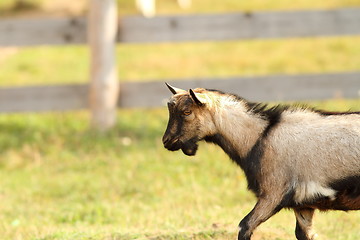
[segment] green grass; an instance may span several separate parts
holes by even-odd
[[[0,231],[3,239],[52,239],[56,240],[75,239],[198,239],[235,239],[237,223],[250,211],[255,201],[253,195],[246,190],[246,183],[242,171],[232,163],[222,151],[213,145],[201,144],[199,154],[194,157],[187,157],[179,152],[169,152],[162,148],[161,139],[167,120],[166,108],[149,110],[120,110],[116,127],[110,133],[98,134],[88,129],[88,115],[84,112],[0,115],[0,214]],[[323,239],[333,239],[359,240],[358,223],[360,219],[360,213],[329,212],[317,214],[315,222],[317,231]],[[289,211],[283,211],[261,226],[254,235],[254,239],[294,239],[294,215]],[[312,103],[316,106],[330,110],[360,109],[360,100],[338,100]]]
[[[118,69],[120,81],[140,81],[202,77],[250,76],[255,75],[313,73],[351,71],[360,71],[360,36],[353,37],[315,38],[254,41],[208,42],[197,43],[159,44],[155,45],[147,44],[142,45],[132,44],[119,45],[117,49]],[[26,48],[15,50],[8,56],[0,60],[0,86],[15,86],[41,84],[79,83],[88,81],[89,52],[85,46],[68,46],[66,47],[48,47]]]

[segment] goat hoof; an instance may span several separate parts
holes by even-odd
[[[238,236],[238,240],[250,240],[250,237],[248,237],[244,235],[240,232],[239,232]]]

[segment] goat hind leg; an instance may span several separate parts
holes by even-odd
[[[308,208],[304,208],[300,209],[294,209],[295,214],[296,218],[296,228],[295,233],[298,240],[313,240],[316,238],[317,234],[314,233],[312,229],[312,221],[314,213],[314,209]]]

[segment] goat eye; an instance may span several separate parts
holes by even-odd
[[[185,111],[182,113],[186,116],[190,115],[192,112],[190,111]]]

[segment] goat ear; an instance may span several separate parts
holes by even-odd
[[[174,95],[181,92],[185,92],[186,91],[172,86],[165,82],[165,83],[168,88]]]
[[[194,101],[197,105],[202,106],[203,104],[196,95],[196,93],[191,89],[189,89],[190,96],[191,96]]]

